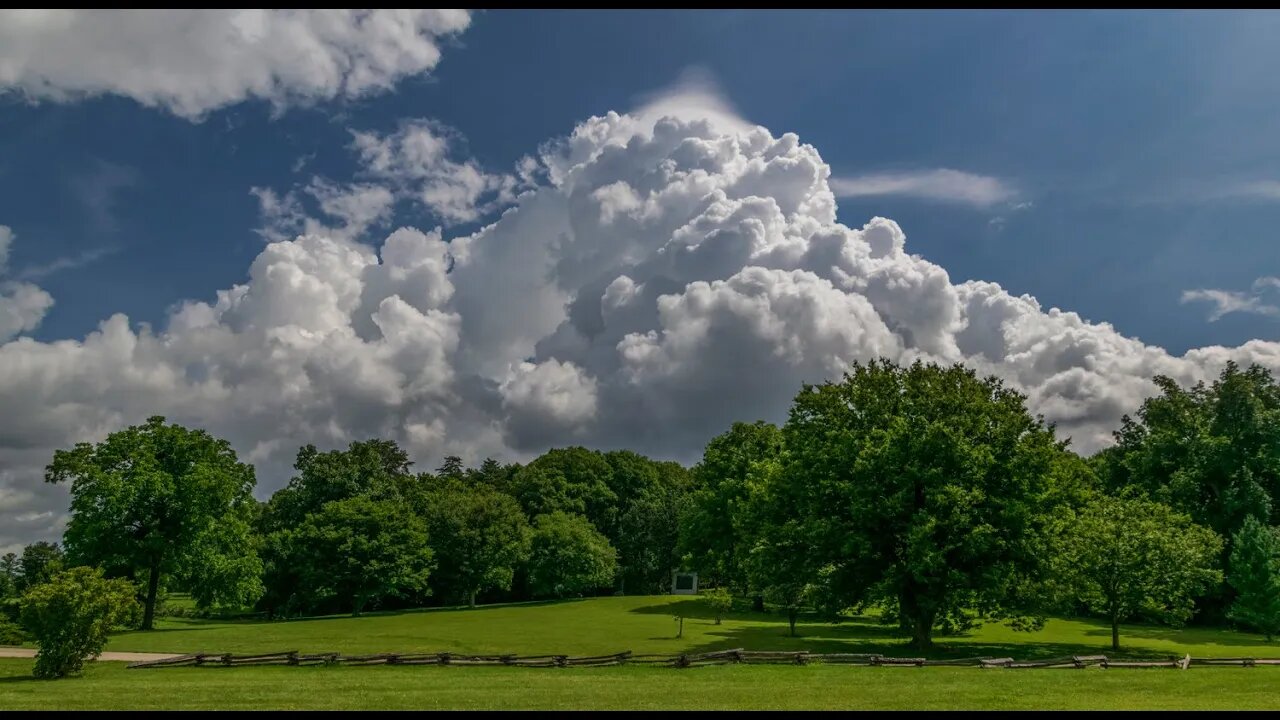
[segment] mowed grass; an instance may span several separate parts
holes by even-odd
[[[573,668],[433,667],[429,666],[177,668],[128,671],[123,663],[92,662],[82,677],[52,682],[31,679],[31,660],[0,660],[0,710],[19,709],[1272,709],[1280,708],[1280,667],[1161,669],[1017,670],[937,667],[763,666],[730,665],[682,669],[645,666]],[[439,609],[278,622],[164,619],[156,631],[122,633],[112,638],[108,650],[128,651],[244,653],[285,650],[355,654],[385,651],[593,655],[628,650],[638,653],[677,653],[736,647],[916,655],[894,631],[870,618],[850,618],[838,626],[810,619],[798,624],[799,638],[788,638],[786,620],[778,614],[733,613],[717,626],[698,601],[683,597],[651,596],[518,604],[466,609]],[[1026,658],[1109,652],[1110,629],[1097,621],[1058,619],[1035,633],[1017,633],[995,623],[966,635],[938,637],[934,657],[1008,656]],[[1214,629],[1125,626],[1122,637],[1128,657],[1211,656],[1280,657],[1280,648],[1254,635]],[[683,637],[677,639],[676,613],[685,615]]]
[[[544,669],[485,667],[322,667],[175,668],[160,670],[126,670],[123,663],[93,663],[82,677],[59,681],[32,680],[30,660],[0,660],[0,709],[540,709],[544,710],[645,709],[1275,709],[1280,706],[1280,668],[1196,668],[1189,670],[983,670],[971,668],[885,668],[834,666],[719,666],[685,669],[634,667]]]
[[[816,652],[873,652],[901,656],[917,656],[895,629],[868,617],[849,618],[837,625],[805,617],[797,626],[798,637],[788,637],[786,621],[780,614],[732,613],[717,626],[699,601],[679,596],[634,596],[488,606],[472,609],[437,609],[285,621],[216,621],[176,618],[159,620],[156,631],[122,633],[111,637],[108,651],[256,653],[291,650],[353,654],[381,652],[427,652],[597,655],[629,650],[637,654],[695,652],[729,648],[801,650]],[[1019,659],[1110,652],[1110,628],[1097,621],[1052,619],[1041,632],[1023,633],[992,623],[965,635],[937,637],[933,657],[1009,656]],[[1215,629],[1130,625],[1122,630],[1123,657],[1167,657],[1172,655],[1280,657],[1280,643],[1267,643],[1258,635]],[[676,614],[685,615],[683,637],[677,638]]]

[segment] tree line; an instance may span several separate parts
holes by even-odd
[[[706,584],[783,609],[793,629],[801,611],[836,618],[848,611],[875,608],[922,649],[935,635],[998,620],[1019,629],[1037,629],[1051,613],[1094,614],[1112,623],[1114,648],[1122,620],[1234,622],[1270,636],[1280,629],[1280,540],[1273,498],[1280,496],[1280,388],[1265,368],[1227,365],[1215,382],[1186,388],[1165,377],[1154,378],[1159,392],[1122,420],[1113,446],[1088,458],[1077,455],[1043,418],[1028,413],[1025,396],[962,365],[855,363],[840,381],[802,386],[783,425],[738,422],[710,442],[692,469],[629,452],[558,447],[525,464],[487,460],[472,469],[450,456],[433,472],[415,472],[404,450],[387,440],[356,441],[343,450],[299,449],[291,481],[264,503],[254,499],[255,473],[222,439],[157,418],[54,454],[45,479],[71,485],[71,517],[60,549],[45,542],[0,562],[0,587],[11,609],[62,567],[88,566],[133,584],[142,609],[139,626],[150,629],[164,591],[187,591],[200,608],[255,608],[273,617],[610,593],[663,593],[677,568],[697,570]]]

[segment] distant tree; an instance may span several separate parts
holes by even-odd
[[[528,562],[531,586],[536,596],[564,597],[610,586],[617,568],[616,551],[606,538],[584,517],[557,511],[535,518],[531,538],[531,549]]]
[[[310,514],[296,530],[286,531],[276,541],[289,545],[287,555],[295,565],[301,587],[317,601],[333,601],[350,608],[353,616],[359,616],[367,606],[387,598],[426,592],[434,558],[425,524],[400,501],[393,499],[378,500],[365,495],[326,503],[318,512]]]
[[[519,465],[504,465],[491,458],[486,458],[479,467],[468,471],[467,478],[471,484],[481,484],[502,492],[509,492],[510,488],[511,478],[518,469]]]
[[[514,473],[510,492],[520,503],[529,518],[559,510],[585,516],[602,532],[610,537],[617,519],[617,496],[610,488],[612,468],[601,453],[580,447],[551,449]]]
[[[64,538],[69,561],[123,572],[147,582],[142,629],[152,629],[161,575],[175,575],[197,591],[198,602],[252,603],[259,584],[253,581],[262,572],[252,545],[250,522],[256,509],[252,495],[255,479],[252,466],[239,462],[229,443],[200,430],[187,429],[156,416],[141,425],[113,433],[96,445],[81,443],[70,450],[58,450],[46,471],[47,482],[71,482],[71,516]]]
[[[101,569],[79,566],[57,573],[51,580],[29,587],[21,599],[22,624],[34,635],[38,648],[33,675],[40,678],[52,679],[80,673],[86,658],[99,655],[106,643],[108,634],[114,627],[129,623],[136,614],[135,588],[129,581],[121,578],[108,580],[103,578]]]
[[[960,365],[945,367],[917,362],[907,368],[879,361],[854,365],[841,382],[804,387],[796,397],[783,432],[784,448],[775,499],[784,509],[770,513],[783,521],[762,537],[779,536],[778,546],[803,548],[811,577],[827,604],[850,606],[875,602],[897,618],[919,648],[930,647],[935,626],[968,623],[966,611],[977,610],[990,619],[1039,619],[1039,596],[1029,589],[1047,575],[1043,541],[1057,501],[1052,472],[1063,451],[1050,428],[1025,410],[1025,398],[993,377],[982,378]],[[804,587],[800,576],[780,585],[794,590]]]
[[[1212,530],[1194,524],[1189,517],[1162,504],[1143,499],[1102,496],[1078,511],[1067,509],[1059,523],[1054,552],[1055,576],[1065,590],[1065,598],[1085,604],[1092,611],[1104,615],[1112,626],[1112,650],[1120,650],[1119,624],[1139,613],[1177,625],[1192,616],[1195,594],[1221,580],[1221,572],[1213,569],[1222,541]]]
[[[328,502],[364,495],[382,499],[406,496],[417,489],[417,480],[410,472],[411,463],[406,453],[393,441],[375,439],[350,443],[347,449],[320,452],[312,444],[300,448],[294,465],[296,473],[285,487],[275,493],[265,508],[261,509],[263,528],[266,532],[297,526],[307,515],[317,512]]]
[[[1267,642],[1280,632],[1280,530],[1266,525],[1253,516],[1248,516],[1234,537],[1227,578],[1237,595],[1229,613],[1230,618],[1265,634]]]
[[[22,554],[17,562],[18,570],[17,585],[16,589],[20,593],[30,587],[47,581],[54,575],[61,571],[65,564],[64,554],[57,544],[43,541],[38,541],[24,547]]]
[[[622,591],[640,594],[658,593],[671,582],[672,574],[680,563],[678,550],[680,519],[688,498],[688,472],[677,463],[659,463],[642,458],[653,469],[645,478],[645,483],[622,494],[612,541],[618,549]]]
[[[0,600],[16,597],[19,593],[19,584],[21,573],[18,557],[15,553],[10,552],[0,557]]]
[[[474,608],[477,593],[490,589],[510,590],[516,567],[525,561],[528,554],[529,526],[518,503],[511,497],[483,486],[468,487],[450,486],[427,494],[419,510],[429,529],[431,546],[438,564],[433,583],[438,592],[464,600]]]
[[[1227,540],[1220,560],[1225,564],[1230,552],[1230,540],[1250,515],[1269,525],[1280,524],[1276,499],[1280,498],[1280,387],[1266,368],[1255,365],[1242,369],[1230,361],[1210,387],[1200,383],[1185,389],[1167,376],[1153,378],[1160,393],[1145,400],[1135,417],[1125,416],[1116,435],[1117,446],[1096,462],[1113,494],[1133,486],[1154,499],[1190,516],[1197,524],[1210,528]],[[1220,607],[1230,599],[1227,592],[1218,592],[1214,603]]]
[[[713,612],[715,624],[720,625],[724,614],[728,612],[732,609],[732,596],[726,588],[719,587],[702,593],[702,599],[709,609]]]
[[[704,452],[703,459],[690,471],[692,487],[686,513],[681,522],[679,549],[687,556],[692,567],[709,580],[724,583],[741,592],[748,592],[747,557],[757,530],[747,525],[748,515],[743,509],[747,500],[747,476],[754,463],[776,459],[782,451],[782,433],[776,426],[762,421],[752,423],[735,423],[729,431],[711,440]]]
[[[818,586],[822,559],[812,541],[811,519],[799,514],[800,501],[795,486],[785,481],[783,464],[777,459],[753,463],[745,479],[747,494],[740,511],[754,532],[749,553],[743,560],[749,585],[760,591],[762,599],[781,607],[787,615],[790,636],[795,637],[798,614],[806,604],[821,604],[823,589]]]
[[[460,457],[451,455],[445,457],[441,465],[436,471],[437,478],[446,478],[461,481],[464,477],[465,471],[465,467]]]

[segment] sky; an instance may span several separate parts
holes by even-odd
[[[1279,14],[1267,12],[969,11],[0,11],[0,551],[61,533],[67,490],[42,482],[52,452],[159,415],[224,436],[257,470],[261,498],[286,483],[298,446],[338,447],[369,436],[396,439],[425,470],[447,454],[521,462],[553,446],[625,447],[690,464],[733,420],[782,420],[800,384],[838,378],[850,362],[878,357],[964,363],[1013,385],[1084,454],[1105,447],[1122,414],[1135,411],[1160,373],[1186,383],[1213,379],[1228,359],[1280,369],[1280,168]]]

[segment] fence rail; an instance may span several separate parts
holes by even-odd
[[[333,653],[303,654],[296,650],[254,655],[235,655],[228,653],[193,653],[164,659],[130,663],[129,669],[180,667],[227,667],[269,665],[303,666],[308,665],[428,665],[550,667],[595,667],[628,664],[642,664],[684,668],[732,663],[802,665],[813,663],[891,667],[960,666],[990,669],[1071,668],[1173,668],[1185,670],[1192,666],[1228,666],[1251,667],[1263,665],[1280,666],[1280,658],[1194,658],[1188,655],[1160,660],[1112,660],[1104,655],[1066,656],[1034,660],[986,657],[935,660],[921,657],[892,657],[875,654],[834,653],[826,654],[803,651],[751,651],[738,648],[702,653],[632,655],[631,651],[605,655],[578,657],[551,655],[522,656],[510,654],[466,655],[447,652],[431,653],[384,653],[350,656]]]

